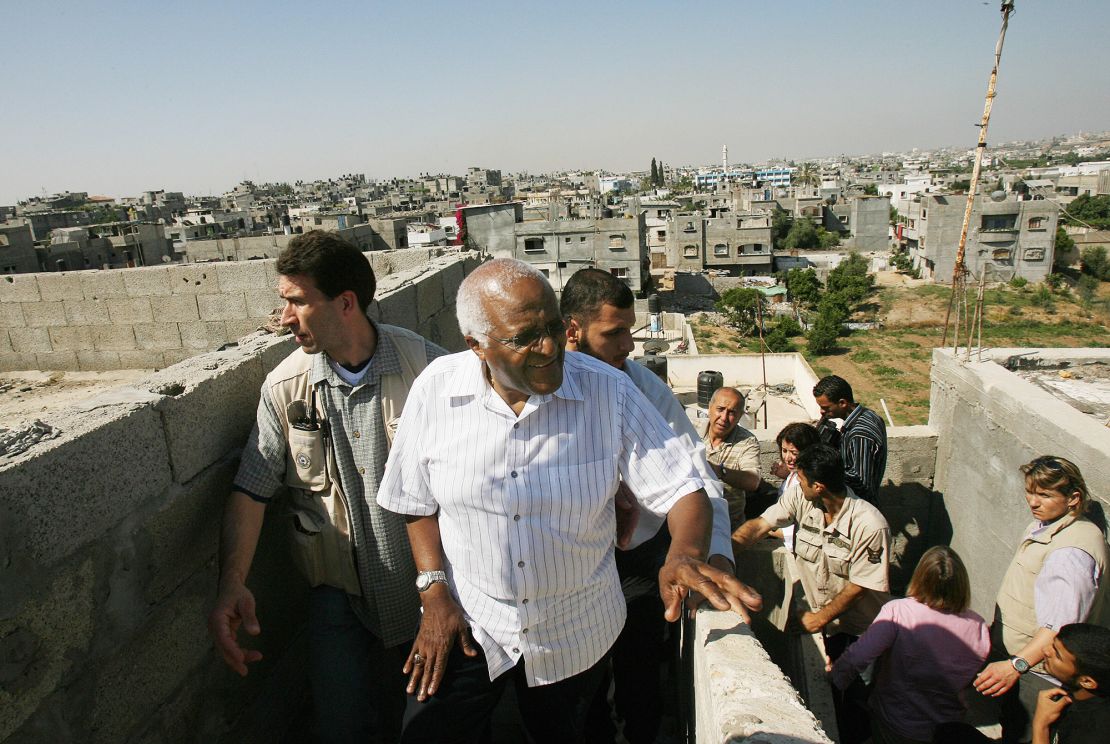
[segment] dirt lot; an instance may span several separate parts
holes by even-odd
[[[795,348],[805,354],[817,375],[838,374],[851,382],[859,400],[878,411],[884,399],[896,425],[922,424],[928,421],[930,363],[932,348],[941,345],[945,315],[950,297],[949,288],[881,278],[871,298],[854,313],[853,320],[881,322],[881,328],[854,332],[841,338],[835,353],[824,356],[809,355],[802,337],[794,338]],[[1110,345],[1110,284],[1103,282],[1099,296],[1090,309],[1082,308],[1073,292],[1055,293],[1047,303],[1038,294],[1039,286],[991,288],[984,298],[983,347],[1096,347]],[[729,353],[758,350],[758,344],[736,335],[732,330],[714,322],[694,322],[701,353]],[[968,301],[974,303],[974,293]]]

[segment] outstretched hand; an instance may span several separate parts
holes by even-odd
[[[660,594],[665,606],[664,616],[667,621],[674,622],[680,617],[683,601],[693,593],[698,593],[717,609],[735,611],[746,623],[750,623],[750,612],[758,612],[762,607],[762,598],[757,592],[728,573],[692,557],[680,555],[670,555],[659,573]]]

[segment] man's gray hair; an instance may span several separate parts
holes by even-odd
[[[456,313],[461,333],[465,336],[486,336],[492,327],[492,323],[483,305],[483,298],[490,296],[506,296],[512,284],[523,279],[533,279],[548,285],[547,278],[538,270],[524,262],[509,258],[498,258],[487,262],[472,271],[461,283],[456,296]]]

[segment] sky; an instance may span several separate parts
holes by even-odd
[[[796,0],[792,2],[710,1],[408,2],[165,2],[0,0],[4,38],[0,52],[0,205],[64,189],[120,198],[159,188],[194,195],[223,193],[245,178],[256,182],[310,180],[355,172],[378,178],[464,172],[469,165],[535,173],[569,169],[646,170],[652,157],[674,165],[719,163],[724,143],[732,163],[864,154],[975,143],[1001,18],[998,0]],[[1019,0],[1007,34],[989,135],[990,143],[1110,128],[1110,3],[1105,0]]]

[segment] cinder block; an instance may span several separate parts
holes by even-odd
[[[151,303],[153,318],[155,323],[178,323],[199,320],[199,312],[195,295],[172,295],[158,298]]]
[[[36,363],[39,369],[45,371],[52,371],[56,370],[67,371],[76,371],[80,369],[76,351],[55,351],[36,354]]]
[[[156,373],[146,383],[153,392],[165,385],[180,385],[186,389],[178,395],[161,400],[156,407],[163,417],[175,482],[185,483],[234,449],[242,447],[254,423],[257,404],[263,376],[258,355],[235,350],[201,355],[171,369]],[[216,370],[207,370],[204,366],[218,364]]]
[[[443,307],[453,307],[455,303],[457,294],[458,288],[465,276],[464,271],[464,264],[462,259],[454,259],[439,272],[442,281],[443,289]]]
[[[426,339],[438,345],[443,346],[440,335],[440,327],[435,318],[431,318],[421,324],[417,332]]]
[[[416,300],[418,317],[421,322],[427,321],[443,308],[443,280],[437,271],[430,271],[420,276],[415,282],[416,290]]]
[[[263,374],[266,375],[273,369],[283,360],[299,348],[291,335],[286,335],[279,337],[273,337],[266,342],[266,346],[261,353],[261,361]]]
[[[121,369],[139,370],[147,369],[154,370],[161,369],[164,365],[164,359],[163,352],[158,350],[139,350],[137,351],[123,351],[119,352],[119,361]]]
[[[0,354],[5,352],[9,353],[13,351],[9,334],[7,328],[0,327]]]
[[[117,299],[107,300],[109,323],[116,324],[152,323],[153,317],[150,298],[145,297]]]
[[[380,296],[378,304],[382,322],[415,330],[419,327],[419,322],[416,301],[416,288],[411,284],[404,284],[390,288]]]
[[[11,303],[0,303],[0,327],[8,328],[23,327],[26,325],[22,304],[13,302]]]
[[[42,327],[34,328],[12,328],[8,331],[13,351],[19,353],[34,353],[49,352],[54,350],[50,340],[49,329]]]
[[[80,300],[84,298],[80,275],[76,273],[60,272],[62,273],[40,273],[37,278],[41,299],[45,301]]]
[[[86,680],[96,692],[89,722],[90,744],[109,744],[130,740],[137,731],[178,689],[196,679],[198,669],[210,657],[211,643],[203,620],[215,578],[214,571],[210,577],[198,577],[169,601],[159,607],[145,620],[141,632],[93,672],[95,680]]]
[[[133,298],[139,297],[164,296],[171,294],[170,275],[170,267],[160,266],[138,268],[122,270],[123,281],[128,295]]]
[[[190,358],[198,353],[196,350],[182,348],[180,349],[167,350],[162,353],[163,361],[161,365],[157,365],[161,370],[172,366],[182,361]]]
[[[183,348],[201,351],[213,351],[227,341],[226,325],[222,322],[218,321],[208,322],[204,321],[178,323]]]
[[[240,292],[234,294],[198,295],[197,300],[201,320],[211,321],[243,320],[247,315],[244,294]]]
[[[208,467],[186,483],[172,485],[162,496],[163,502],[157,513],[144,521],[143,530],[150,544],[146,562],[149,578],[144,587],[145,597],[149,604],[159,603],[208,562],[216,558],[220,529],[220,515],[238,468],[238,458],[227,458]]]
[[[95,632],[97,584],[93,560],[88,558],[48,577],[41,572],[5,570],[5,578],[30,584],[17,593],[10,585],[5,587],[8,597],[26,593],[30,597],[18,605],[0,621],[0,658],[5,659],[5,684],[0,689],[0,739],[7,741],[44,704],[46,700],[73,672],[90,647]],[[69,521],[80,521],[84,516],[70,510],[66,515]],[[18,565],[25,555],[12,553]]]
[[[188,264],[181,266],[176,266],[168,268],[171,291],[175,294],[191,294],[195,295],[220,293],[219,284],[215,268],[219,264]]]
[[[92,351],[77,351],[80,369],[83,371],[104,371],[121,369],[119,353],[112,351]]]
[[[139,349],[165,351],[165,350],[181,348],[182,342],[177,323],[135,323],[134,332],[137,345]]]
[[[273,291],[276,285],[276,271],[273,267],[276,262],[272,260],[257,260],[253,261],[231,262],[220,263],[215,266],[220,293],[241,293],[265,290]]]
[[[283,306],[283,302],[274,290],[248,290],[243,293],[245,298],[246,316],[254,318],[264,318],[269,316],[274,310],[278,310]]]
[[[49,329],[49,335],[52,346],[55,351],[67,351],[92,350],[94,347],[92,329],[87,326],[62,326]]]
[[[34,353],[26,353],[8,352],[0,351],[0,371],[29,371],[37,369],[37,361]]]
[[[111,298],[124,298],[128,296],[123,280],[122,272],[118,270],[95,270],[80,273],[83,294],[86,300],[101,300]]]
[[[94,349],[98,351],[122,351],[135,350],[137,346],[133,325],[105,325],[92,327],[93,333]]]
[[[100,325],[108,322],[108,308],[106,300],[67,300],[63,302],[65,310],[67,323],[71,325]]]
[[[141,503],[160,494],[170,483],[169,457],[161,419],[152,405],[119,404],[82,412],[53,413],[45,421],[62,431],[58,438],[45,440],[16,458],[6,458],[0,472],[0,502],[6,510],[17,508],[20,528],[13,551],[27,551],[31,561],[49,565],[108,532]],[[17,501],[17,507],[8,505],[8,501]]]
[[[456,316],[452,307],[440,311],[435,317],[435,321],[438,325],[440,341],[436,342],[448,350],[452,352],[462,351],[467,348],[464,338],[459,328]]]
[[[23,312],[27,327],[47,327],[65,325],[66,321],[64,307],[61,301],[54,302],[41,302],[23,303]]]
[[[225,323],[226,331],[229,341],[238,341],[258,331],[264,320],[256,318],[249,318],[241,320],[230,320]]]
[[[4,276],[0,282],[0,303],[27,302],[37,302],[42,299],[35,274],[14,274]]]

